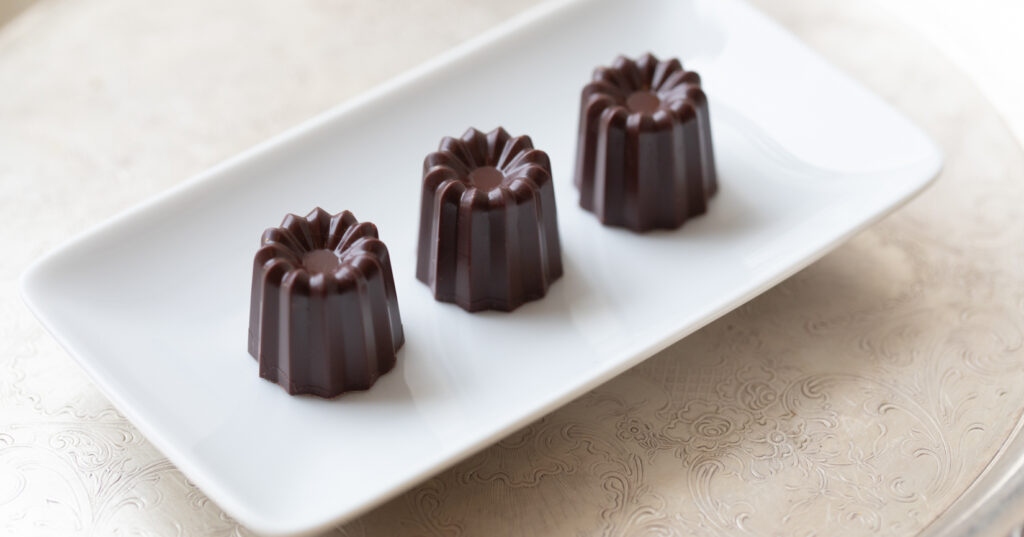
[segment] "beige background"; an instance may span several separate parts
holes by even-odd
[[[17,15],[22,11],[33,4],[33,0],[0,0],[0,25],[4,24]]]
[[[928,525],[984,471],[1022,416],[1024,369],[1024,249],[1022,152],[1004,118],[1017,125],[1012,109],[1001,115],[966,76],[921,35],[871,4],[820,5],[810,0],[789,0],[760,6],[923,125],[945,148],[947,163],[939,182],[919,199],[776,288],[627,373],[333,533],[343,535],[911,535]],[[458,0],[406,2],[192,0],[144,4],[128,0],[42,1],[0,28],[0,244],[4,245],[0,271],[0,535],[247,535],[196,489],[118,414],[30,315],[17,297],[17,277],[29,261],[80,231],[526,8],[532,1],[487,3]]]

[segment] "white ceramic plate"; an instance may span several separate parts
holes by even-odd
[[[280,534],[315,531],[364,511],[608,379],[772,286],[913,196],[934,178],[942,158],[933,143],[898,113],[827,64],[758,12],[736,0],[567,1],[539,8],[350,103],[314,119],[81,236],[36,263],[23,277],[24,296],[33,310],[124,414],[196,484],[233,516],[256,531]],[[246,352],[251,263],[262,229],[278,224],[286,212],[304,213],[318,205],[375,222],[390,249],[407,341],[396,368],[369,391],[332,400],[288,396],[281,388],[258,378],[256,363]],[[512,312],[472,314],[436,301],[414,275],[421,161],[443,135],[459,135],[470,125],[486,130],[502,124],[513,134],[527,133],[552,158],[566,271],[545,299]],[[579,207],[572,178],[579,92],[594,66],[647,51],[679,58],[702,74],[709,95],[721,186],[708,214],[675,231],[640,235],[604,227]]]

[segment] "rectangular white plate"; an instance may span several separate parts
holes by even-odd
[[[196,484],[233,516],[256,531],[280,534],[315,531],[364,511],[621,372],[782,280],[919,192],[936,174],[942,158],[932,142],[898,113],[826,63],[756,11],[737,0],[593,0],[545,5],[346,105],[322,115],[81,236],[36,263],[23,277],[24,297],[42,321],[126,416]],[[251,265],[261,232],[290,212],[303,214],[318,204],[333,212],[346,209],[377,224],[391,252],[407,341],[396,368],[372,390],[331,400],[288,396],[281,388],[258,378],[256,364],[246,351]],[[566,271],[547,297],[510,313],[471,314],[436,301],[414,275],[421,160],[444,135],[460,135],[469,125],[488,130],[498,125],[529,136],[552,157]],[[572,178],[579,93],[594,66],[647,51],[679,58],[702,74],[710,98],[721,190],[707,214],[676,231],[640,235],[604,227],[579,207]]]

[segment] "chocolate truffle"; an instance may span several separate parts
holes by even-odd
[[[429,154],[424,161],[421,213],[418,250],[417,278],[430,286],[436,300],[455,303],[467,311],[490,309],[511,311],[525,302],[543,297],[551,283],[563,274],[549,156],[535,148],[528,136],[511,137],[502,127],[485,134],[471,127],[460,139],[444,137],[437,152]]]
[[[259,361],[259,375],[280,385],[291,394],[310,394],[330,398],[348,391],[369,389],[380,375],[394,368],[397,351],[404,341],[389,255],[385,244],[379,240],[376,227],[368,222],[359,223],[348,210],[334,216],[317,207],[304,218],[290,214],[285,217],[280,227],[267,229],[262,236],[261,247],[255,255],[252,283],[248,351]]]
[[[602,223],[642,231],[658,228],[674,229],[682,225],[686,219],[706,212],[709,198],[718,191],[709,122],[708,103],[697,73],[685,70],[677,59],[660,61],[650,53],[635,60],[620,56],[611,67],[597,67],[592,80],[582,91],[575,183],[580,191],[580,205],[597,216]]]

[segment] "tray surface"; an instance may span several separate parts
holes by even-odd
[[[24,295],[34,311],[112,400],[177,466],[229,513],[254,530],[281,534],[315,530],[363,511],[597,385],[774,285],[919,192],[936,174],[942,159],[931,141],[894,110],[831,67],[757,12],[737,1],[681,2],[649,0],[629,4],[598,0],[552,4],[535,10],[364,96],[256,148],[78,238],[39,261],[24,276]],[[396,368],[368,392],[328,401],[287,395],[277,386],[260,380],[245,345],[251,260],[261,231],[289,212],[304,213],[318,204],[331,211],[346,209],[377,224],[391,252],[407,341]],[[420,164],[442,135],[458,135],[469,125],[487,130],[500,124],[514,134],[527,133],[552,159],[566,272],[545,299],[510,313],[467,314],[454,306],[436,303],[414,276]],[[572,176],[579,91],[594,66],[647,51],[678,58],[702,75],[709,95],[721,189],[708,214],[675,231],[641,235],[604,227],[578,207]]]

